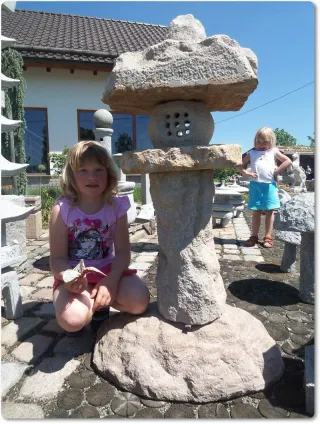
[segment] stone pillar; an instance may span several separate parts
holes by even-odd
[[[112,114],[106,109],[98,109],[94,114],[93,119],[94,123],[97,128],[94,130],[95,136],[97,141],[101,142],[107,150],[113,161],[115,165],[118,172],[118,183],[117,187],[118,191],[118,196],[128,196],[130,203],[130,208],[127,213],[128,219],[128,225],[134,222],[136,218],[136,206],[133,195],[135,186],[135,182],[126,182],[126,178],[119,165],[119,160],[122,154],[112,154],[112,138],[113,131],[111,127],[113,120]]]
[[[142,174],[141,177],[141,190],[142,204],[148,204],[152,203],[152,200],[150,192],[150,179],[149,174]]]
[[[94,131],[96,141],[98,141],[102,143],[112,157],[112,138],[113,130],[111,126],[113,122],[113,118],[111,113],[105,109],[99,109],[94,113],[93,118],[94,123],[96,127]]]
[[[314,233],[302,232],[301,237],[300,260],[300,285],[299,287],[300,291],[299,295],[302,301],[306,303],[314,304],[314,295],[315,297],[314,288],[315,273],[314,252],[315,247],[314,244]]]
[[[166,319],[189,324],[202,324],[210,322],[220,317],[224,310],[226,294],[220,273],[220,268],[216,257],[212,232],[212,201],[214,193],[213,176],[213,170],[202,170],[200,171],[156,173],[150,175],[153,204],[156,211],[159,246],[159,261],[156,279],[158,304],[159,311]]]
[[[112,155],[114,161],[117,166],[118,172],[118,177],[119,181],[126,181],[126,176],[123,172],[121,168],[119,163],[122,155],[122,153],[117,153]]]

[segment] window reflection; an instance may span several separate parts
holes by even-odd
[[[140,151],[148,149],[150,149],[153,147],[150,139],[148,133],[149,115],[136,115],[136,151]]]
[[[25,108],[25,114],[26,128],[24,134],[24,139],[26,158],[26,163],[30,163],[26,171],[29,173],[36,173],[43,172],[49,174],[49,168],[48,157],[49,149],[47,125],[47,110],[44,108],[33,108],[31,109]],[[43,165],[45,168],[42,172],[39,169],[39,165]]]
[[[93,121],[93,117],[94,111],[78,111],[78,124],[79,140],[95,140],[94,130],[95,128]]]
[[[112,138],[112,153],[121,153],[128,150],[133,150],[133,117],[131,114],[127,114],[113,113],[113,123],[112,127],[113,131]]]

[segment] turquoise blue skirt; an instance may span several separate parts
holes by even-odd
[[[266,183],[254,181],[250,181],[249,192],[248,209],[253,210],[271,210],[280,208],[280,202],[279,198],[277,185],[275,182],[271,183]]]

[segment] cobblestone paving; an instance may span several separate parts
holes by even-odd
[[[255,248],[246,248],[242,245],[250,232],[250,214],[246,212],[227,227],[214,229],[215,248],[227,294],[227,303],[246,310],[262,322],[281,349],[286,368],[281,380],[267,390],[230,400],[205,404],[177,403],[146,399],[124,392],[101,378],[91,367],[91,359],[95,339],[89,327],[77,333],[66,333],[56,323],[51,297],[52,277],[49,272],[48,255],[48,235],[46,231],[39,239],[28,242],[28,260],[20,269],[20,282],[24,308],[24,316],[14,321],[5,320],[2,310],[2,416],[6,418],[162,418],[308,418],[305,408],[304,375],[304,346],[313,342],[314,332],[314,307],[299,300],[299,273],[281,273],[279,267],[283,250],[283,243],[276,241],[273,249]],[[151,295],[151,302],[156,299],[155,277],[157,262],[158,247],[156,234],[132,241],[132,267],[137,268],[140,276],[147,282]],[[296,269],[299,270],[299,252],[298,248]]]

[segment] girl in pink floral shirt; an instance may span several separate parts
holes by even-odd
[[[104,307],[112,305],[115,309],[139,315],[145,311],[149,302],[149,292],[144,282],[136,276],[136,270],[128,269],[130,262],[130,249],[127,218],[127,214],[130,204],[127,196],[116,197],[117,175],[113,162],[107,151],[100,143],[92,141],[82,141],[73,146],[69,151],[61,179],[62,197],[58,199],[51,212],[49,231],[50,235],[50,266],[54,276],[53,299],[58,323],[68,332],[77,331],[90,322],[94,312]],[[105,277],[95,272],[80,276],[67,283],[63,281],[64,273],[78,265],[82,258],[86,267],[94,267],[106,274]]]

